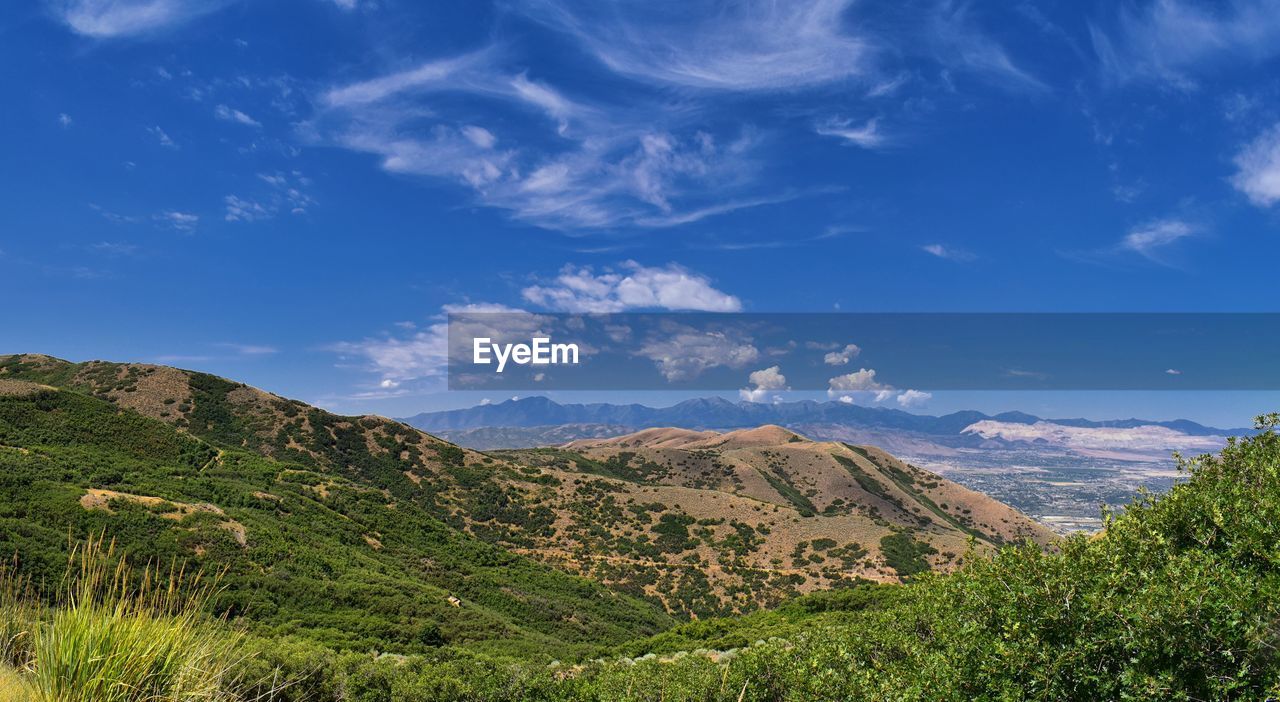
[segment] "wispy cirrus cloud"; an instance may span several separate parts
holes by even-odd
[[[513,218],[551,229],[675,226],[739,209],[777,202],[782,196],[748,196],[746,184],[757,169],[749,156],[755,142],[749,130],[720,138],[707,131],[664,123],[653,106],[614,115],[569,97],[545,82],[502,68],[500,51],[490,49],[432,62],[326,91],[322,102],[325,107],[310,126],[318,138],[379,157],[384,171],[441,179],[469,187],[479,203],[509,212]],[[475,121],[470,111],[446,116],[423,101],[442,92],[464,93],[479,101],[541,114],[551,134],[514,137]]]
[[[215,109],[214,114],[217,119],[236,123],[247,126],[261,128],[261,123],[240,110],[229,107],[223,104],[218,104]]]
[[[976,255],[964,249],[939,243],[933,243],[921,246],[921,250],[935,257],[960,262],[966,262],[976,259]]]
[[[886,136],[879,127],[879,120],[875,118],[870,119],[860,124],[855,123],[849,119],[832,117],[815,124],[814,131],[820,135],[837,137],[846,143],[868,149],[876,149],[885,146],[888,140]]]
[[[1142,4],[1120,4],[1118,14],[1109,27],[1095,22],[1089,26],[1094,50],[1104,75],[1115,84],[1150,80],[1188,91],[1198,87],[1200,73],[1233,61],[1258,62],[1280,54],[1280,15],[1270,0],[1232,0],[1221,3],[1201,3],[1184,0],[1153,0]]]
[[[183,25],[192,20],[230,4],[231,0],[55,0],[50,7],[58,18],[75,33],[97,39],[108,39],[151,35]]]
[[[973,14],[972,3],[950,0],[940,0],[929,13],[929,31],[923,40],[931,45],[933,57],[948,68],[969,73],[997,86],[1020,92],[1047,93],[1051,89],[1032,73],[1015,62],[1003,45],[983,31]]]
[[[1165,249],[1176,242],[1194,235],[1197,230],[1190,222],[1175,218],[1168,218],[1149,221],[1134,227],[1122,238],[1118,246],[1121,250],[1135,253],[1157,263],[1165,263],[1163,253]]]
[[[674,227],[802,196],[795,190],[767,192],[766,160],[771,132],[740,119],[737,124],[717,117],[721,101],[739,99],[733,94],[786,92],[803,97],[842,82],[856,84],[848,111],[867,113],[867,101],[894,101],[895,92],[912,81],[905,54],[937,61],[950,71],[980,74],[1021,89],[1045,88],[982,29],[967,5],[923,0],[911,5],[911,29],[858,19],[854,0],[734,1],[699,0],[679,5],[538,0],[507,9],[527,16],[573,39],[606,70],[646,85],[621,93],[571,94],[520,59],[517,47],[496,44],[424,61],[400,61],[379,75],[332,86],[321,92],[317,111],[302,129],[316,141],[374,155],[385,171],[452,182],[469,190],[478,204],[505,211],[513,219],[549,229],[574,230]],[[795,120],[820,134],[866,149],[884,148],[893,141],[880,116],[856,122],[839,114],[816,117],[812,106],[802,106],[790,115],[770,115],[768,120]],[[493,119],[496,112],[514,110],[540,115],[542,120]],[[896,44],[912,47],[907,51],[888,49]]]
[[[866,74],[872,68],[872,45],[844,20],[853,0],[793,0],[783,3],[766,0],[750,0],[728,4],[699,0],[678,4],[646,3],[608,3],[543,0],[523,5],[523,12],[573,37],[611,70],[645,81],[693,88],[743,91],[758,90],[791,90],[829,83]]]

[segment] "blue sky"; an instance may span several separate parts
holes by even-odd
[[[0,21],[5,108],[1,109],[0,338],[4,351],[161,362],[216,372],[341,411],[400,415],[479,399],[442,393],[440,325],[448,309],[811,311],[1272,311],[1280,232],[1280,14],[1269,2],[856,2],[845,0],[716,3],[576,2],[423,3],[391,0],[67,0],[15,3]],[[938,395],[922,409],[1019,409],[1089,415],[1184,416],[1233,425],[1280,403],[1275,394]]]

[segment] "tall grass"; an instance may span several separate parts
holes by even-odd
[[[0,602],[0,633],[10,637],[2,645],[5,659],[0,664],[0,683],[16,690],[11,693],[0,688],[0,702],[8,702],[10,698],[35,702],[222,702],[232,700],[240,635],[207,619],[203,608],[217,590],[217,583],[174,566],[166,570],[157,567],[133,568],[115,553],[114,545],[98,539],[73,549],[55,607],[41,605],[19,595],[24,585],[6,576]]]

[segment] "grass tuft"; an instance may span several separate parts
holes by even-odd
[[[25,702],[220,702],[232,699],[240,636],[204,616],[203,607],[217,590],[217,584],[174,565],[167,570],[151,567],[136,569],[115,553],[115,545],[93,540],[73,550],[56,607],[39,606],[20,596],[25,584],[6,578],[0,601],[0,634],[7,636],[0,675],[0,700],[16,699]]]

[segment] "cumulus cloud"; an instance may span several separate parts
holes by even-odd
[[[148,35],[176,27],[228,4],[231,0],[56,0],[53,6],[57,15],[65,25],[77,34],[98,39],[105,39]]]
[[[855,372],[834,377],[829,380],[828,395],[834,397],[850,392],[875,392],[892,389],[892,388],[876,380],[876,370],[863,368]]]
[[[720,367],[740,369],[758,361],[761,355],[758,349],[747,338],[717,330],[700,330],[689,329],[644,341],[635,352],[638,356],[650,359],[656,364],[661,375],[669,382],[687,381],[696,378],[709,369]]]
[[[915,408],[923,406],[932,398],[931,394],[926,392],[910,389],[900,393],[897,397],[897,403],[904,408]]]
[[[742,399],[749,402],[760,402],[765,400],[771,392],[779,391],[788,389],[785,376],[781,373],[779,365],[751,372],[748,378],[749,387],[741,389],[739,393]]]
[[[1280,201],[1280,123],[1261,134],[1241,150],[1233,160],[1238,172],[1231,178],[1232,185],[1249,199],[1254,204],[1261,207],[1269,207]]]
[[[57,120],[59,125],[64,128],[69,128],[73,124],[73,120],[71,116],[66,113],[59,113]]]
[[[834,366],[845,365],[860,354],[861,350],[859,346],[855,344],[847,344],[843,348],[825,354],[823,359],[825,364]]]
[[[855,404],[860,400],[864,402],[884,403],[894,399],[902,408],[912,408],[925,405],[933,396],[929,393],[911,389],[900,391],[888,384],[878,381],[875,369],[862,368],[857,371],[831,378],[827,392],[828,396],[844,403]]]
[[[567,265],[551,283],[529,286],[522,291],[522,296],[530,302],[556,311],[605,313],[639,309],[656,309],[680,311],[737,312],[743,308],[740,299],[715,288],[709,279],[673,263],[664,266],[648,267],[629,261],[621,265],[619,270],[606,269],[598,273],[588,267],[577,268]]]

